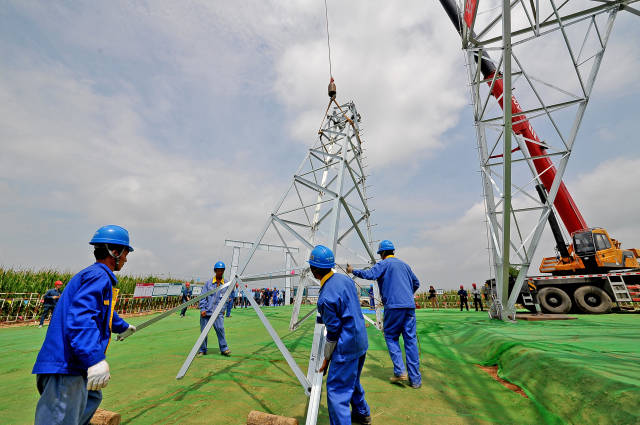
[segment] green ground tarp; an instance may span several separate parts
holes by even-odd
[[[488,320],[486,314],[473,312],[417,310],[424,386],[417,390],[388,383],[392,368],[382,335],[372,327],[368,328],[370,346],[361,381],[376,424],[538,424],[544,423],[601,424],[640,424],[640,315],[578,316],[579,320],[544,322],[520,322],[511,324]],[[226,320],[227,337],[234,356],[226,358],[216,354],[197,358],[183,380],[175,381],[175,375],[199,333],[197,311],[190,310],[185,319],[174,315],[121,342],[112,341],[107,357],[112,369],[112,380],[104,391],[102,407],[120,413],[124,424],[243,424],[250,409],[299,418],[303,424],[307,400],[299,384],[253,311],[235,309],[231,318]],[[0,328],[0,424],[32,424],[37,396],[34,378],[30,372],[46,330],[35,327]],[[288,306],[263,309],[305,374],[313,331],[312,319],[292,334],[287,329],[291,310]],[[500,377],[520,386],[530,398],[525,398],[496,381],[476,365],[478,365],[498,365]],[[329,424],[324,392],[318,424]],[[210,352],[217,353],[214,332],[209,341]],[[130,318],[131,323],[140,323],[150,317]]]

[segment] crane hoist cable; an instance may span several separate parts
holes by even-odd
[[[327,0],[324,0],[325,10],[325,20],[326,26],[327,40],[328,52],[329,72],[331,81],[333,81],[332,70],[331,54],[330,41],[329,27],[328,16],[328,11]]]

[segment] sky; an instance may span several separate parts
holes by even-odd
[[[93,262],[88,242],[97,227],[116,223],[128,229],[135,249],[122,273],[206,280],[215,261],[231,262],[231,248],[224,246],[224,239],[254,240],[314,140],[326,105],[329,70],[324,1],[119,1],[99,2],[0,1],[0,266],[22,269],[52,268],[75,272]],[[446,289],[490,278],[482,190],[464,55],[457,35],[437,1],[406,1],[401,8],[394,3],[375,0],[344,2],[328,0],[332,71],[341,101],[354,101],[361,115],[367,154],[374,240],[391,239],[397,246],[397,256],[411,264],[426,291],[429,284]],[[589,225],[604,227],[627,247],[640,247],[640,231],[635,218],[640,202],[637,189],[640,178],[639,110],[640,28],[637,16],[620,12],[564,179]],[[547,231],[538,250],[541,255],[553,255],[553,244]],[[554,73],[553,58],[537,61],[538,71]],[[540,52],[555,52],[552,45]]]

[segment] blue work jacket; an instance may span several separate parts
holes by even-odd
[[[322,321],[326,327],[328,341],[338,341],[332,356],[332,361],[343,362],[356,359],[365,354],[368,348],[368,340],[358,294],[353,280],[344,274],[332,274],[322,283],[317,304]]]
[[[118,289],[113,287],[118,283],[116,277],[105,264],[95,263],[77,274],[69,281],[54,310],[46,336],[31,373],[38,374],[51,374],[86,375],[87,369],[106,358],[105,354],[111,337],[112,332],[121,333],[127,330],[129,326],[113,309],[117,296]]]
[[[53,298],[56,296],[60,296],[62,294],[56,289],[51,289],[46,292],[44,296],[44,300],[43,305],[48,305],[55,306],[58,300],[58,299]]]
[[[192,289],[190,288],[184,287],[182,290],[182,302],[185,302],[189,300],[192,296]]]
[[[379,288],[381,292],[382,301],[385,308],[415,308],[414,294],[420,285],[419,280],[408,265],[404,262],[392,256],[388,256],[368,270],[353,270],[354,276],[369,280],[377,280]]]
[[[211,316],[218,305],[224,294],[225,290],[221,290],[206,297],[199,301],[199,307],[201,311],[205,311],[207,316]],[[202,290],[202,294],[210,291],[214,289],[219,285],[213,282],[212,278],[205,283]],[[220,315],[221,315],[223,311],[221,308]],[[224,278],[221,283],[224,284]]]

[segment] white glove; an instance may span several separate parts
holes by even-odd
[[[88,368],[87,373],[87,389],[90,390],[96,391],[107,386],[109,379],[110,379],[109,366],[105,359]]]
[[[129,325],[128,329],[122,333],[117,335],[116,339],[117,341],[121,341],[136,332],[136,327],[133,325]]]

